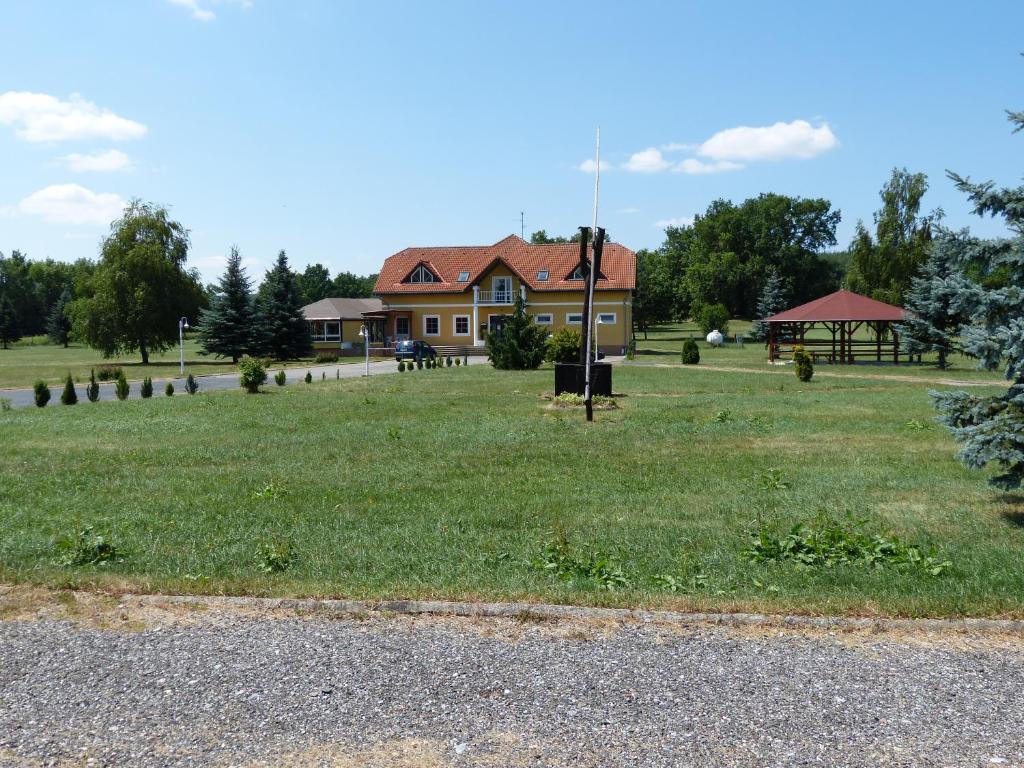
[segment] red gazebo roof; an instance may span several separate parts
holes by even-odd
[[[841,290],[766,318],[766,322],[852,321],[856,322],[871,321],[902,321],[906,314],[905,309],[845,290]]]

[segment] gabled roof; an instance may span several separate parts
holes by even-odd
[[[906,314],[905,309],[845,290],[841,290],[766,318],[766,322],[858,321],[902,321]]]
[[[374,294],[421,293],[459,293],[469,290],[497,264],[504,264],[533,291],[565,291],[582,289],[582,282],[563,279],[572,273],[579,261],[579,243],[537,245],[529,243],[517,236],[511,235],[490,246],[428,247],[407,248],[387,258],[384,263],[374,289]],[[617,243],[605,243],[601,265],[603,278],[597,282],[597,289],[631,290],[635,288],[636,255],[633,251]],[[402,282],[419,263],[426,264],[442,281],[426,284],[411,284]],[[548,281],[538,281],[537,276],[541,270],[549,271]],[[460,272],[468,272],[469,281],[457,282]]]
[[[362,313],[382,311],[382,301],[377,298],[326,298],[303,307],[302,311],[306,320],[362,319]]]

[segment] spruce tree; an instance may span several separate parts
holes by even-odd
[[[488,333],[485,344],[494,368],[508,370],[535,370],[543,361],[546,348],[547,331],[541,326],[536,325],[532,319],[526,315],[524,302],[521,295],[517,294],[514,313],[507,321],[502,331]]]
[[[956,267],[957,253],[940,229],[940,235],[926,261],[906,292],[904,305],[908,312],[903,322],[893,328],[906,342],[906,350],[912,354],[936,351],[938,368],[945,369],[948,365],[948,356],[957,349],[960,326],[969,319],[962,309],[965,297],[971,296],[974,286]]]
[[[0,292],[0,348],[7,349],[9,344],[18,340],[21,338],[20,326],[14,305],[6,295]]]
[[[77,404],[78,398],[73,379],[70,373],[68,373],[65,382],[65,386],[60,398],[61,403],[65,405],[72,405]]]
[[[95,370],[92,368],[90,376],[90,381],[86,388],[86,396],[90,402],[96,402],[99,398],[99,385],[96,379]]]
[[[969,319],[960,331],[964,352],[978,359],[980,367],[992,370],[1005,364],[1005,377],[1010,383],[1007,391],[996,395],[979,395],[962,391],[932,392],[942,422],[949,427],[955,439],[963,445],[958,457],[969,467],[980,468],[994,461],[1002,471],[988,482],[1004,490],[1018,489],[1024,480],[1024,289],[1024,187],[996,189],[992,182],[975,183],[950,172],[950,178],[969,198],[977,215],[1002,216],[1012,235],[996,240],[983,240],[971,236],[967,230],[956,232],[944,230],[939,234],[940,246],[955,265],[980,281],[963,285],[956,298],[956,305]],[[1016,131],[1024,130],[1024,111],[1008,115]],[[1000,277],[1001,287],[990,287],[984,281]]]
[[[785,310],[786,304],[786,293],[784,280],[777,270],[771,268],[757,303],[756,317],[750,331],[751,338],[758,341],[765,341],[768,337],[768,326],[764,319]]]
[[[220,279],[209,308],[201,312],[198,327],[198,339],[204,353],[231,358],[236,365],[242,356],[257,351],[258,327],[251,289],[251,283],[241,262],[241,258],[237,247],[233,247],[228,258],[226,271]]]
[[[71,291],[66,287],[51,308],[47,320],[47,335],[53,343],[63,345],[64,349],[68,347],[71,327],[71,322],[67,315],[67,308],[72,300]]]
[[[295,275],[289,267],[285,251],[281,249],[273,268],[267,272],[257,300],[257,306],[263,330],[263,351],[279,360],[296,359],[311,354],[312,348],[310,332],[302,311],[302,303]]]

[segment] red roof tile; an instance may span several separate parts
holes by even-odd
[[[419,293],[446,293],[467,291],[497,262],[503,263],[533,291],[555,291],[582,290],[582,282],[565,280],[578,266],[579,247],[577,243],[541,245],[530,244],[513,234],[490,246],[428,247],[407,248],[387,258],[384,263],[374,289],[374,294]],[[636,257],[634,252],[617,243],[605,243],[600,271],[604,277],[598,280],[596,287],[601,290],[631,290],[635,288]],[[403,282],[421,262],[442,279],[440,283],[412,284]],[[542,269],[550,273],[547,281],[538,281],[537,276]],[[461,272],[468,272],[468,281],[456,281]]]
[[[831,294],[766,318],[766,322],[860,321],[902,321],[906,314],[904,309],[845,290],[840,290]]]

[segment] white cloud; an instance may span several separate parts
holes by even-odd
[[[665,170],[670,166],[669,162],[665,160],[662,154],[658,149],[652,147],[632,154],[629,159],[623,166],[624,170],[643,173],[654,173]]]
[[[46,187],[35,192],[24,199],[16,206],[15,210],[18,214],[42,217],[48,223],[82,225],[107,225],[122,214],[127,202],[115,193],[98,193],[76,184],[58,184]]]
[[[199,0],[166,0],[172,4],[181,7],[189,11],[193,19],[204,22],[212,21],[216,18],[216,14],[207,6],[212,4],[214,5],[220,2],[230,1],[234,2],[243,8],[247,10],[252,7],[252,0],[204,0],[204,3]]]
[[[59,159],[71,170],[75,172],[110,172],[128,169],[131,164],[129,156],[121,151],[112,149],[107,151],[88,154],[72,153]]]
[[[826,122],[817,127],[804,120],[795,120],[789,123],[778,122],[768,127],[739,127],[720,131],[699,146],[698,154],[719,161],[749,161],[795,159],[805,159],[814,157],[837,147],[840,143]]]
[[[739,170],[743,168],[741,164],[729,161],[720,161],[706,162],[693,158],[687,158],[682,161],[673,167],[674,172],[689,174],[693,175],[708,174]]]
[[[577,167],[578,170],[587,173],[594,173],[597,163],[592,159],[587,159],[580,163]],[[605,172],[611,169],[612,165],[608,162],[603,160],[600,163],[600,168],[601,172]]]
[[[683,227],[692,225],[694,220],[693,217],[674,217],[655,221],[654,226],[660,229],[664,229],[668,227]]]
[[[119,116],[109,110],[103,109],[74,93],[66,102],[47,94],[27,92],[9,91],[0,95],[0,124],[13,125],[19,138],[31,142],[41,142],[99,138],[113,140],[135,139],[147,134],[146,125]]]

